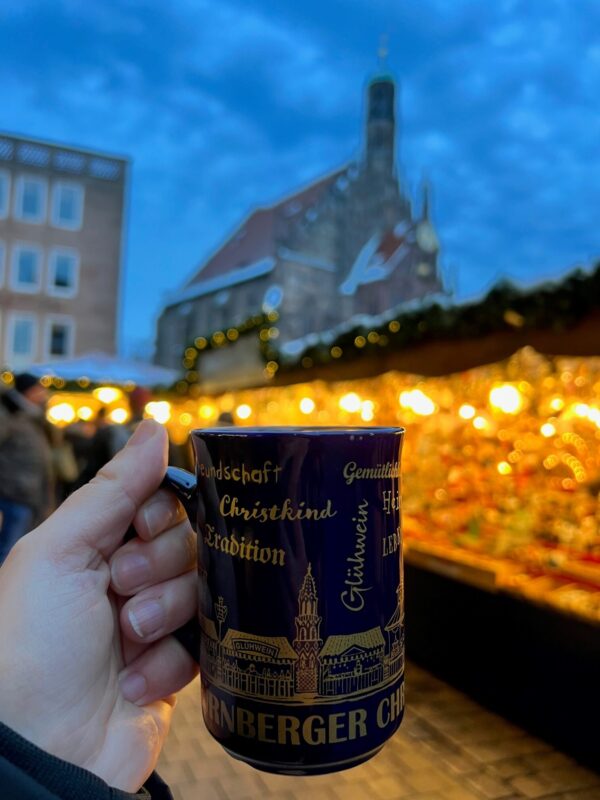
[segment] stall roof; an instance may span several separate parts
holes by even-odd
[[[149,387],[160,385],[169,385],[176,381],[179,376],[178,371],[136,360],[113,356],[100,352],[93,352],[69,359],[59,361],[33,365],[28,370],[34,374],[41,376],[47,375],[62,378],[66,381],[71,381],[86,378],[92,383],[104,383],[120,385],[131,383],[138,385]]]

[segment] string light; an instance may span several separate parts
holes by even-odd
[[[408,408],[416,414],[422,416],[428,416],[433,414],[436,410],[436,405],[421,389],[415,389],[410,391],[405,391],[400,394],[399,401],[400,405],[404,408]]]
[[[460,406],[458,413],[461,418],[467,420],[472,419],[476,413],[476,409],[472,405],[468,404],[464,404]]]
[[[170,420],[171,416],[171,404],[167,401],[152,401],[145,405],[145,413],[159,423],[164,424]]]
[[[252,413],[252,409],[250,405],[246,404],[241,404],[235,409],[236,416],[240,419],[244,420],[249,418]]]
[[[550,438],[556,434],[556,430],[555,426],[551,423],[548,422],[543,424],[540,428],[540,433],[546,438]]]
[[[523,405],[523,399],[520,391],[514,386],[510,384],[504,384],[492,389],[489,394],[489,401],[491,406],[507,414],[515,414],[519,412]]]
[[[109,417],[114,423],[119,424],[124,424],[128,420],[129,416],[128,411],[124,408],[115,408],[110,412]]]
[[[341,397],[339,400],[339,408],[350,413],[358,412],[361,408],[361,400],[358,394],[354,392],[349,392]]]
[[[315,409],[315,404],[313,400],[309,397],[304,397],[300,400],[299,407],[301,412],[307,415],[312,413]]]
[[[115,387],[104,386],[94,389],[93,395],[104,404],[108,405],[122,398],[123,392],[119,389]]]

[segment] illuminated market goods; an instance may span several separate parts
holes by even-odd
[[[280,387],[271,386],[216,395],[165,401],[153,411],[161,414],[175,442],[184,442],[190,428],[212,425],[223,410],[232,412],[238,425],[324,425],[345,424],[404,425],[407,429],[404,453],[404,529],[408,560],[483,586],[493,586],[589,619],[600,619],[600,358],[545,357],[527,347],[506,361],[443,377],[427,379],[392,371],[376,377],[331,383],[316,381]],[[52,402],[89,407],[89,394],[55,395]]]

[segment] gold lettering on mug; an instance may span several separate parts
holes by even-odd
[[[390,694],[383,697],[375,710],[374,719],[369,720],[367,709],[358,708],[326,714],[314,714],[301,718],[293,714],[281,714],[253,711],[237,703],[231,703],[219,698],[206,686],[202,693],[202,705],[205,718],[210,728],[229,733],[271,744],[298,746],[303,745],[319,746],[353,741],[367,736],[369,725],[382,729],[394,723],[402,714],[404,707],[404,686],[400,685]]]
[[[401,528],[399,525],[398,528],[391,534],[384,536],[382,541],[383,547],[382,552],[383,558],[398,551],[401,545]]]
[[[229,535],[225,536],[218,533],[213,525],[206,523],[203,529],[203,540],[210,547],[233,557],[248,561],[276,566],[285,566],[285,551],[281,548],[262,546],[259,539],[252,539],[233,531]]]
[[[355,480],[364,479],[373,479],[377,480],[391,478],[396,478],[400,476],[400,466],[399,462],[388,462],[377,464],[377,467],[359,467],[356,462],[352,461],[345,464],[343,471],[343,475],[347,485],[351,485]]]
[[[357,517],[352,517],[352,522],[356,523],[355,530],[355,547],[352,555],[346,558],[347,569],[344,584],[347,588],[340,595],[341,602],[348,610],[357,612],[363,609],[365,604],[364,594],[373,587],[364,587],[364,570],[366,546],[365,542],[368,529],[367,525],[368,519],[368,501],[364,498],[358,507]]]
[[[303,719],[291,714],[280,714],[260,712],[254,712],[238,704],[230,704],[223,699],[218,698],[206,687],[202,694],[202,702],[205,718],[209,724],[229,733],[271,744],[298,746],[304,744],[315,746],[342,743],[367,736],[367,710],[362,708],[322,715],[314,714]],[[388,700],[385,710],[389,717],[390,702],[388,698],[383,698]]]
[[[260,501],[256,501],[251,508],[241,506],[237,497],[225,494],[220,501],[219,510],[223,517],[241,518],[247,522],[252,521],[260,522],[277,521],[320,520],[331,518],[336,516],[338,512],[332,508],[332,501],[328,499],[325,508],[318,509],[307,507],[305,501],[301,501],[297,506],[293,506],[290,499],[286,498],[282,505],[261,506]]]
[[[278,483],[279,476],[283,468],[268,460],[263,463],[260,467],[254,467],[243,464],[239,466],[233,466],[225,464],[221,461],[216,466],[200,463],[198,466],[199,476],[206,478],[214,478],[221,480],[239,482],[245,485],[249,483],[264,484],[269,483],[272,479],[274,483]]]
[[[383,509],[386,514],[390,514],[395,511],[399,511],[401,507],[401,503],[400,496],[398,492],[392,492],[391,490],[383,491]]]

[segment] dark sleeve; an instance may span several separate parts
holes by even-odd
[[[151,800],[173,800],[172,795],[168,788],[156,773],[152,774],[144,787],[136,795],[112,788],[102,780],[88,771],[53,756],[40,749],[0,722],[0,797],[4,800]]]

